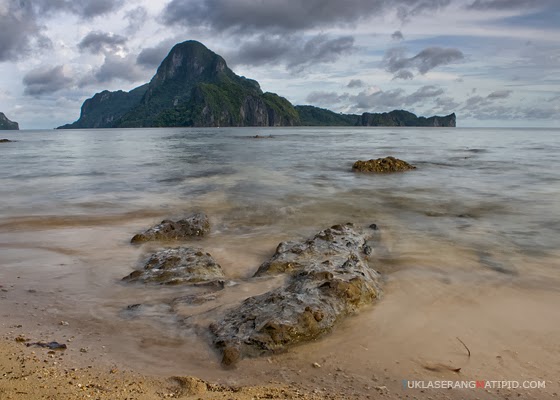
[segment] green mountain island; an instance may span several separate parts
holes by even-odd
[[[196,41],[185,41],[174,46],[158,68],[151,81],[128,92],[120,91],[111,92],[106,90],[85,101],[82,106],[80,118],[72,124],[62,125],[59,129],[149,127],[180,127],[259,126],[411,126],[456,127],[456,114],[441,117],[436,116],[428,118],[419,117],[409,112],[400,110],[379,114],[365,113],[361,115],[342,114],[312,106],[294,106],[286,99],[276,94],[262,91],[258,82],[235,74],[227,65],[224,59]]]
[[[19,130],[19,126],[17,122],[12,121],[8,119],[4,113],[0,112],[0,130]]]

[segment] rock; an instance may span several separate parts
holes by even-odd
[[[180,389],[178,394],[182,397],[185,396],[198,396],[202,395],[207,392],[208,388],[207,383],[197,378],[188,376],[189,377],[172,377],[171,380],[178,385]]]
[[[295,344],[315,339],[329,332],[343,317],[355,313],[362,307],[370,304],[381,295],[380,275],[366,264],[363,251],[365,245],[375,232],[369,229],[361,230],[350,224],[334,226],[318,233],[314,238],[301,242],[284,242],[280,244],[272,258],[260,266],[255,276],[263,276],[282,273],[289,273],[286,285],[258,296],[248,298],[240,305],[232,308],[217,322],[211,324],[210,329],[214,337],[214,343],[224,354],[223,363],[230,366],[240,358],[280,352]]]
[[[11,143],[14,142],[8,139],[0,139],[0,143]]]
[[[378,173],[397,172],[411,170],[416,169],[416,167],[410,164],[405,161],[389,156],[389,157],[367,160],[369,161],[357,161],[353,164],[352,169],[359,172],[374,172]]]
[[[146,263],[143,270],[138,270],[123,278],[124,281],[132,282],[155,283],[168,285],[185,284],[193,284],[220,280],[224,280],[224,274],[222,268],[212,257],[209,253],[205,253],[200,248],[178,247],[180,248],[163,249],[153,254]]]
[[[190,237],[203,236],[209,233],[210,229],[210,223],[207,215],[203,213],[195,213],[188,217],[177,221],[166,220],[142,233],[136,235],[131,239],[131,243],[141,243],[149,241],[158,240],[162,241],[169,240],[181,240]]]
[[[321,365],[319,363],[315,362],[311,365],[315,368],[321,368]]]
[[[64,350],[68,349],[66,344],[62,344],[55,341],[54,341],[46,343],[44,342],[27,343],[26,345],[29,347],[32,346],[38,347],[47,348],[51,350]]]

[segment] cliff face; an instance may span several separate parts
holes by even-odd
[[[388,113],[365,113],[359,118],[358,125],[365,126],[407,126],[430,127],[456,127],[456,117],[454,113],[447,116],[435,116],[427,118],[423,117],[418,117],[413,113],[403,110],[395,110]]]
[[[146,91],[148,85],[144,85],[128,92],[120,91],[111,92],[107,90],[96,94],[91,98],[86,100],[82,106],[80,117],[76,122],[59,127],[59,129],[107,128],[114,127],[121,117],[133,107],[139,104],[142,97]]]
[[[19,130],[19,126],[17,122],[12,121],[7,118],[4,113],[0,112],[0,130]]]

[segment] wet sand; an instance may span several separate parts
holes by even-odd
[[[162,218],[143,215],[139,218],[94,219],[81,223],[39,220],[39,227],[25,220],[24,227],[5,229],[0,234],[1,259],[0,332],[3,338],[1,364],[0,398],[77,398],[85,392],[95,398],[156,398],[183,391],[173,376],[195,376],[224,388],[199,398],[308,398],[399,398],[535,398],[554,398],[559,391],[560,353],[560,273],[557,267],[558,254],[530,256],[499,250],[484,253],[431,237],[408,237],[406,229],[382,220],[382,234],[371,261],[385,276],[384,299],[341,323],[330,335],[275,356],[242,360],[235,370],[222,370],[205,328],[213,317],[203,309],[184,308],[175,313],[169,312],[169,302],[183,292],[179,289],[121,284],[120,280],[156,245],[131,246],[128,242],[132,234]],[[280,284],[276,280],[252,282],[248,279],[260,263],[272,254],[277,243],[296,233],[256,235],[214,219],[215,232],[196,244],[210,252],[237,283],[218,297],[217,305],[222,308]],[[404,389],[402,380],[445,381],[495,380],[546,381],[545,389],[453,389]],[[51,356],[46,349],[31,349],[14,340],[21,335],[31,341],[56,341],[67,344],[69,349]],[[148,306],[140,316],[127,315],[127,305],[139,302]],[[199,314],[195,328],[183,325],[182,318]],[[25,370],[36,371],[25,379],[20,361],[25,355]],[[95,385],[114,388],[110,393],[102,391]],[[284,389],[267,389],[267,385],[281,385]],[[232,394],[231,387],[247,388]],[[471,356],[457,338],[467,345]],[[77,380],[82,386],[68,384]]]

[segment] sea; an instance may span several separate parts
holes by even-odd
[[[552,293],[558,300],[560,231],[560,129],[508,128],[296,128],[175,128],[76,130],[31,130],[1,134],[16,142],[0,144],[0,287],[0,308],[4,331],[20,324],[33,327],[38,339],[81,341],[91,354],[146,372],[163,375],[181,373],[245,382],[274,370],[277,381],[296,380],[311,362],[334,365],[361,374],[369,368],[382,371],[377,359],[415,360],[410,353],[428,343],[403,337],[400,343],[387,331],[392,323],[402,334],[422,331],[434,321],[451,321],[418,335],[442,344],[438,331],[447,330],[449,347],[460,334],[463,340],[501,340],[490,332],[515,325],[517,320],[494,318],[496,325],[483,325],[481,333],[462,324],[460,314],[474,317],[503,294],[503,299],[518,298],[519,292]],[[334,224],[349,222],[365,226],[375,223],[380,229],[373,262],[386,278],[384,299],[315,343],[293,349],[288,354],[241,363],[237,375],[219,370],[219,354],[213,349],[207,327],[216,308],[224,309],[278,285],[278,280],[252,280],[253,272],[272,254],[280,241],[305,239]],[[208,213],[212,227],[210,236],[185,243],[209,251],[224,269],[231,282],[212,304],[175,307],[174,299],[189,293],[189,288],[124,284],[120,279],[139,267],[149,254],[164,244],[130,245],[131,236],[165,219],[178,219],[196,211]],[[417,170],[388,174],[353,173],[353,162],[394,155],[416,166]],[[454,304],[453,312],[427,316],[441,304]],[[363,356],[377,342],[379,358]],[[389,348],[407,348],[406,353],[383,353]],[[558,332],[557,324],[542,331]]]

